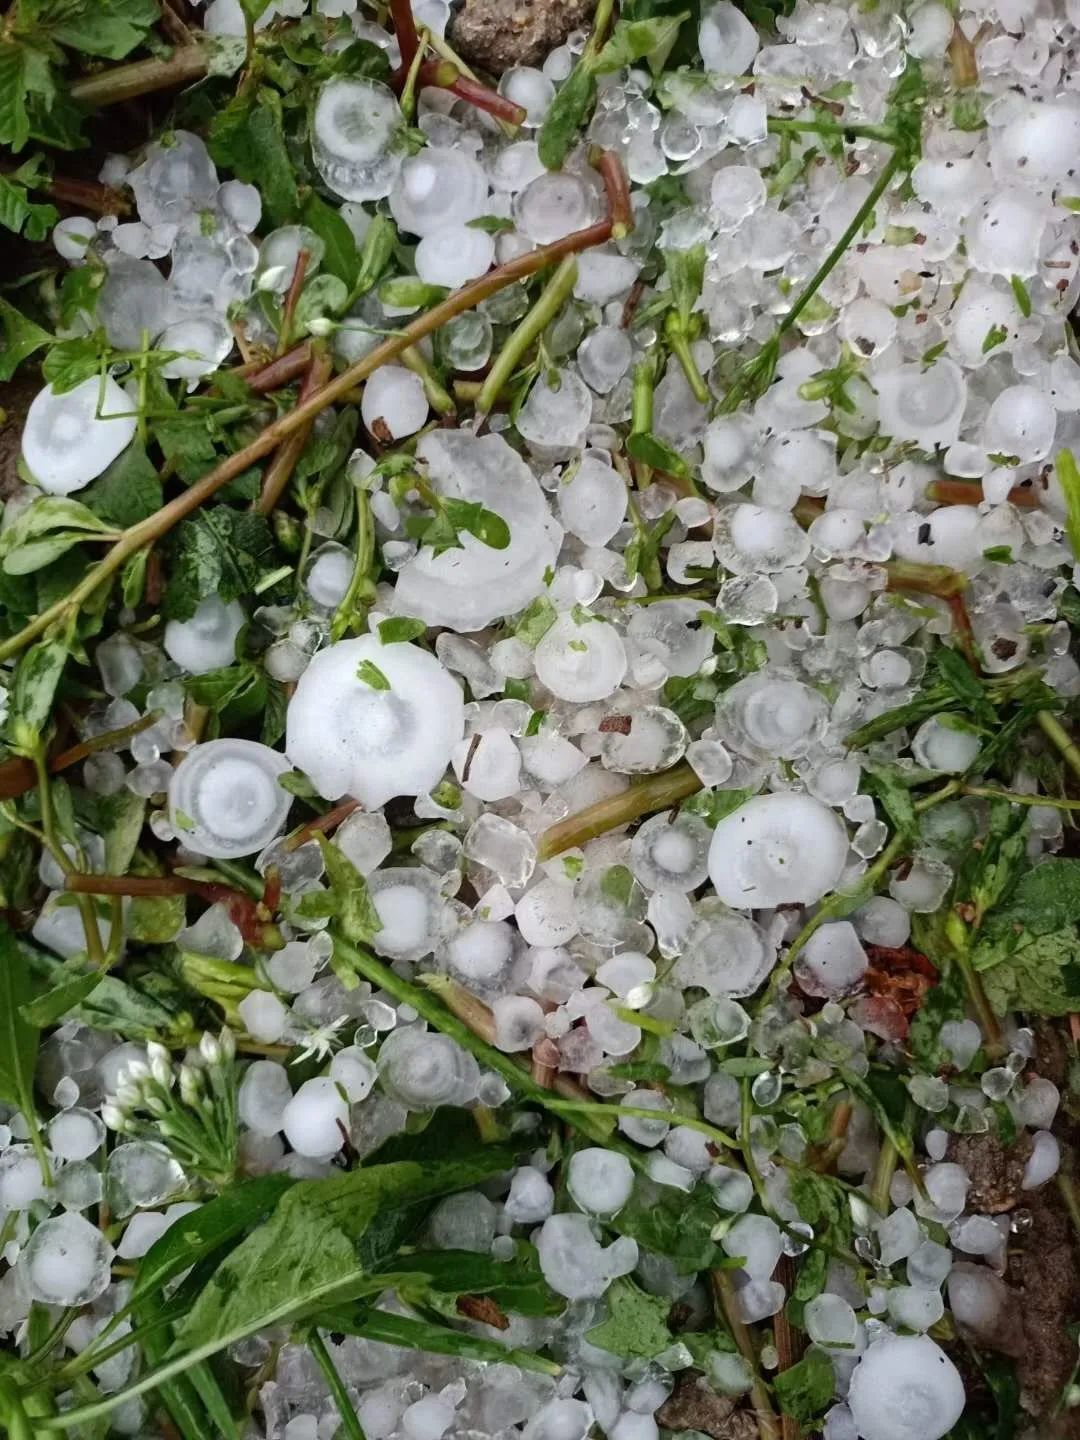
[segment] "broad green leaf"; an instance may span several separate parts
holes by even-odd
[[[44,241],[60,217],[59,212],[52,204],[32,202],[29,198],[27,187],[18,183],[10,176],[0,176],[0,226],[18,235],[24,235],[29,241]],[[65,279],[65,285],[72,275],[85,273],[81,269],[70,273]],[[62,319],[68,323],[62,309]]]
[[[65,393],[73,389],[84,381],[99,374],[102,363],[102,346],[94,336],[65,340],[51,347],[42,365],[42,374],[57,393]]]
[[[1027,931],[1011,936],[1010,948],[979,945],[973,952],[973,964],[980,970],[983,987],[995,1012],[1002,1015],[1012,1010],[1050,1016],[1066,1015],[1080,1010],[1080,942],[1074,925],[1064,929],[1039,935]]]
[[[32,646],[19,658],[9,696],[7,727],[11,745],[18,753],[31,755],[42,745],[48,730],[56,690],[69,656],[68,646],[58,641],[42,641]]]
[[[74,1008],[80,1005],[92,995],[104,977],[104,973],[98,969],[63,981],[57,986],[23,1005],[21,1009],[24,1020],[30,1025],[43,1030],[56,1023]]]
[[[30,125],[26,102],[27,88],[25,51],[21,45],[6,38],[0,44],[0,142],[17,152],[25,145],[30,135]],[[19,233],[22,224],[6,226]]]
[[[808,1425],[832,1403],[835,1386],[835,1377],[832,1361],[825,1351],[811,1347],[803,1358],[787,1369],[776,1374],[774,1381],[775,1392],[783,1413],[792,1417],[801,1425]]]
[[[664,262],[669,280],[670,292],[677,313],[685,329],[701,295],[704,282],[706,255],[705,244],[699,244],[686,249],[669,250],[664,253]]]
[[[251,1226],[260,1222],[272,1211],[285,1193],[297,1182],[285,1174],[270,1174],[236,1184],[174,1223],[150,1248],[140,1261],[134,1289],[136,1297],[158,1289],[195,1264],[228,1245]]]
[[[918,831],[918,819],[910,791],[900,778],[885,767],[871,765],[866,767],[865,776],[866,787],[880,802],[895,830],[906,836],[915,836]]]
[[[402,643],[417,639],[426,632],[427,627],[423,621],[407,617],[392,617],[379,622],[377,632],[381,644]]]
[[[95,481],[81,492],[82,503],[103,521],[118,528],[129,528],[152,515],[163,505],[163,488],[155,468],[140,443],[131,444]]]
[[[508,547],[511,538],[509,526],[502,517],[479,503],[450,498],[443,501],[447,516],[458,531],[465,530],[490,548],[502,550]]]
[[[628,1204],[611,1220],[611,1226],[617,1233],[635,1238],[645,1250],[666,1256],[673,1261],[678,1274],[686,1274],[709,1268],[717,1253],[711,1234],[716,1221],[715,1204],[703,1185],[687,1196],[638,1176]]]
[[[616,25],[611,36],[592,63],[593,73],[597,75],[610,73],[632,66],[642,59],[648,59],[651,69],[656,73],[662,68],[676,41],[681,25],[691,15],[687,9],[675,16],[660,16],[643,20],[620,20]]]
[[[57,531],[72,531],[86,534],[109,533],[111,527],[84,504],[69,497],[55,496],[42,496],[33,501],[0,536],[0,556],[6,556],[32,539]]]
[[[24,315],[5,300],[0,299],[0,373],[0,381],[9,381],[20,364],[44,345],[51,343],[52,337],[48,332]]]
[[[942,646],[935,653],[935,662],[943,682],[966,710],[983,725],[993,727],[997,722],[996,712],[987,695],[985,687],[973,671],[968,663],[958,651]]]
[[[347,1311],[330,1310],[325,1317],[326,1328],[385,1344],[436,1354],[445,1354],[481,1362],[516,1366],[520,1369],[551,1375],[559,1374],[561,1366],[527,1350],[510,1350],[497,1342],[485,1340],[468,1333],[426,1321],[385,1311],[369,1309],[354,1316]]]
[[[112,975],[104,975],[90,996],[70,1008],[67,1018],[99,1030],[115,1030],[130,1040],[168,1039],[189,1033],[194,1023],[191,1016],[170,996],[168,1003],[164,992],[169,988],[176,989],[174,982],[162,976],[143,976],[129,984]],[[24,945],[20,947],[25,961],[35,979],[54,987],[64,982],[68,972],[65,963],[53,956]],[[158,986],[157,993],[152,992],[151,986]]]
[[[208,596],[215,595],[224,601],[249,597],[260,574],[274,562],[276,554],[267,521],[263,517],[220,505],[210,510],[201,510],[179,525],[167,542],[170,561],[169,578],[162,608],[166,618],[188,619]]]
[[[323,318],[337,316],[345,309],[348,299],[348,288],[345,282],[333,274],[320,274],[305,285],[295,311],[295,328],[291,334],[307,332],[312,323]]]
[[[1080,561],[1080,470],[1071,451],[1066,449],[1059,452],[1056,461],[1056,474],[1066,501],[1067,510],[1066,523],[1066,531],[1070,546],[1075,557]]]
[[[305,201],[301,214],[302,221],[323,240],[325,248],[321,268],[323,272],[335,277],[351,289],[359,276],[360,262],[356,241],[351,230],[338,209],[329,205],[313,191]]]
[[[466,1251],[421,1251],[406,1257],[396,1256],[391,1263],[401,1291],[411,1293],[411,1288],[400,1276],[413,1275],[424,1284],[420,1287],[450,1298],[464,1294],[490,1296],[505,1311],[531,1316],[557,1315],[565,1309],[566,1301],[552,1290],[543,1276],[535,1247],[519,1240],[513,1258],[504,1261]],[[431,1140],[438,1142],[437,1133]]]
[[[184,925],[186,916],[185,896],[142,896],[131,900],[126,911],[125,924],[127,937],[132,941],[149,944],[165,944],[173,941]]]
[[[616,1279],[607,1292],[605,1298],[608,1314],[604,1321],[586,1332],[584,1338],[591,1344],[619,1356],[624,1362],[628,1359],[651,1360],[671,1347],[672,1336],[667,1324],[667,1317],[671,1307],[670,1299],[648,1294],[627,1278]]]
[[[559,88],[552,103],[548,109],[537,136],[540,159],[547,169],[554,170],[560,169],[588,118],[596,98],[596,80],[589,61],[582,57]]]
[[[143,40],[160,15],[156,0],[31,0],[29,7],[24,0],[22,10],[30,9],[34,30],[55,42],[87,54],[114,60],[123,59]]]
[[[31,1000],[30,973],[26,959],[7,924],[0,921],[0,1100],[18,1108],[32,1122],[34,1115],[33,1080],[39,1040],[39,1030],[25,1019],[21,1008]]]
[[[294,170],[285,141],[282,102],[278,92],[266,86],[257,90],[241,93],[217,112],[211,124],[208,139],[210,153],[217,164],[232,171],[237,178],[256,185],[263,197],[267,219],[271,225],[280,226],[295,219],[300,204]]]
[[[1045,934],[1080,922],[1080,860],[1065,858],[1050,858],[1035,866],[1020,878],[1004,906],[993,917],[998,924],[1023,926],[1035,934]]]
[[[105,841],[105,873],[115,875],[126,873],[135,854],[145,818],[147,801],[124,788],[111,795],[100,797],[98,822]]]
[[[218,1426],[213,1424],[201,1400],[195,1376],[201,1374],[205,1383],[208,1372],[205,1363],[191,1367],[189,1372],[162,1383],[156,1391],[160,1401],[183,1440],[212,1440],[234,1436],[236,1429],[227,1411],[218,1415]],[[157,1296],[147,1292],[131,1308],[138,1327],[142,1334],[141,1347],[145,1364],[153,1366],[161,1363],[169,1350],[171,1327],[167,1325],[156,1328],[164,1315],[164,1307]]]
[[[555,623],[558,616],[553,604],[545,595],[541,595],[522,612],[515,624],[514,635],[525,644],[534,648]]]

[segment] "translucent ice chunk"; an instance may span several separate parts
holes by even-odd
[[[426,234],[417,247],[415,258],[416,272],[420,279],[426,283],[454,289],[486,273],[493,263],[495,248],[494,238],[481,230],[463,225],[444,225]]]
[[[178,352],[178,357],[162,366],[161,373],[164,378],[196,379],[218,368],[232,350],[234,343],[233,335],[225,324],[215,316],[192,316],[177,321],[165,328],[157,342],[160,349]]]
[[[789,511],[742,503],[727,506],[718,511],[714,531],[714,546],[720,562],[734,574],[772,573],[803,564],[809,553],[811,542]]]
[[[22,457],[34,481],[49,495],[67,495],[80,489],[102,473],[125,449],[135,434],[136,422],[132,403],[114,379],[92,377],[60,395],[51,384],[37,394],[28,411],[22,437]]]
[[[936,446],[948,447],[956,442],[967,399],[967,383],[961,370],[953,361],[941,356],[933,367],[927,368],[918,363],[904,364],[879,374],[875,379],[881,433],[897,441],[916,441],[930,451]]]
[[[326,799],[336,799],[350,792],[371,810],[397,795],[418,795],[432,790],[441,780],[454,746],[465,730],[461,688],[434,656],[411,643],[382,644],[372,635],[337,643],[318,653],[301,677],[287,713],[286,750],[291,762],[306,772]]]
[[[828,719],[828,704],[819,691],[801,682],[766,668],[739,681],[724,693],[717,705],[717,730],[731,748],[753,759],[770,760],[777,756],[790,759],[802,757],[823,737]]]
[[[698,906],[697,915],[676,965],[675,973],[681,985],[703,987],[711,996],[740,998],[753,993],[767,976],[775,962],[775,951],[760,926],[742,916],[731,914],[724,905],[706,899]],[[739,903],[744,906],[748,903],[743,898]]]
[[[626,1157],[616,1152],[596,1147],[575,1151],[570,1159],[567,1182],[570,1195],[581,1209],[591,1214],[601,1216],[614,1216],[627,1202],[633,1189],[634,1177],[633,1168]]]
[[[603,1295],[612,1280],[633,1270],[638,1261],[638,1246],[634,1240],[621,1236],[605,1249],[594,1237],[589,1219],[585,1215],[559,1214],[547,1219],[535,1239],[542,1271],[552,1289],[570,1299],[594,1299]]]
[[[543,492],[528,466],[500,436],[475,437],[461,431],[437,430],[425,436],[417,446],[417,456],[427,465],[429,484],[444,497],[480,503],[504,519],[510,531],[510,544],[501,550],[487,545],[467,532],[460,534],[461,546],[436,555],[429,546],[422,549],[399,572],[393,601],[396,611],[461,632],[473,631],[527,607],[543,588],[545,571],[556,562],[563,532],[551,518]]]
[[[401,171],[405,153],[403,142],[404,119],[394,93],[381,83],[361,78],[339,76],[329,81],[320,92],[312,120],[312,160],[321,177],[334,193],[352,201],[377,200],[389,195]]]
[[[235,858],[256,853],[281,831],[293,799],[276,781],[290,767],[284,756],[268,747],[249,740],[230,738],[207,742],[190,749],[174,772],[169,787],[169,818],[176,832],[190,848],[214,857]]]
[[[545,371],[532,386],[517,419],[517,430],[533,452],[540,456],[554,460],[570,458],[584,443],[592,412],[592,397],[584,381],[572,370],[565,369],[555,374]]]
[[[19,1258],[18,1272],[31,1298],[43,1304],[62,1306],[82,1306],[103,1294],[110,1284],[113,1249],[101,1232],[79,1214],[65,1214],[44,1220],[34,1231]]]
[[[851,992],[862,979],[868,967],[868,959],[853,925],[848,920],[823,924],[808,940],[794,966],[794,974],[805,994],[822,997],[836,997]]]
[[[939,1440],[956,1424],[964,1410],[966,1397],[960,1375],[945,1353],[928,1337],[886,1335],[871,1345],[863,1355],[852,1374],[848,1403],[861,1440]]]
[[[596,189],[579,175],[566,171],[544,173],[532,181],[515,197],[514,216],[518,229],[537,245],[550,243],[589,225],[598,217],[599,210]]]
[[[422,238],[449,226],[466,224],[484,214],[488,195],[487,178],[479,162],[465,150],[429,146],[405,162],[390,198],[391,212],[400,228]]]
[[[760,44],[757,29],[730,0],[719,0],[703,12],[698,35],[703,64],[707,70],[734,77],[749,73]]]
[[[677,816],[667,811],[644,822],[637,831],[632,842],[630,864],[637,878],[649,889],[676,889],[686,891],[697,889],[708,876],[707,856],[712,833],[705,821],[689,812],[681,812]]]
[[[536,649],[535,659],[537,679],[558,698],[576,703],[605,699],[615,691],[623,680],[627,666],[626,652],[621,637],[613,625],[597,618],[581,624],[571,613],[564,613],[545,634]]]
[[[1006,277],[1028,278],[1036,273],[1040,248],[1051,213],[1047,201],[1020,187],[1004,187],[980,202],[966,217],[963,231],[968,258],[977,270]],[[933,376],[939,368],[936,364],[928,373]]]
[[[480,1077],[476,1060],[446,1036],[427,1032],[418,1026],[393,1031],[384,1041],[379,1053],[378,1066],[381,1083],[389,1095],[412,1111],[428,1111],[442,1105],[466,1105],[475,1098]]]
[[[603,546],[615,535],[625,517],[628,501],[626,483],[614,467],[587,453],[569,479],[559,486],[558,501],[560,517],[568,530],[588,545]]]
[[[927,768],[958,775],[968,770],[978,754],[982,744],[979,733],[972,727],[950,715],[932,717],[920,726],[912,739],[912,753],[919,764]]]
[[[236,637],[247,620],[239,601],[224,602],[215,594],[203,600],[189,619],[183,621],[169,620],[165,626],[163,644],[166,654],[183,670],[195,675],[229,665],[234,661]]]
[[[806,794],[773,794],[753,797],[717,825],[710,848],[709,870],[718,898],[735,908],[773,907],[784,903],[811,904],[836,887],[847,860],[848,846],[845,829],[832,810]]]

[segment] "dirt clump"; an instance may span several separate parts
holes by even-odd
[[[562,44],[574,30],[587,27],[596,6],[596,0],[461,0],[451,21],[448,38],[457,52],[471,65],[495,75],[512,66],[539,66],[552,49]]]

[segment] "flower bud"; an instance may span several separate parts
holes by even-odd
[[[117,1104],[108,1101],[101,1107],[101,1118],[107,1128],[121,1133],[125,1129],[127,1122],[127,1117],[125,1113]]]
[[[218,1040],[225,1063],[231,1063],[235,1057],[236,1051],[235,1037],[232,1032],[227,1026],[223,1026],[219,1034]]]
[[[207,1065],[220,1065],[222,1057],[221,1046],[217,1038],[207,1032],[203,1032],[199,1042],[199,1053]]]

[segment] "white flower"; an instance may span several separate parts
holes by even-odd
[[[337,1033],[349,1020],[349,1016],[343,1015],[325,1025],[311,1029],[308,1033],[306,1046],[291,1063],[298,1064],[310,1058],[316,1058],[321,1061],[328,1057],[336,1046],[340,1045],[341,1041]]]

